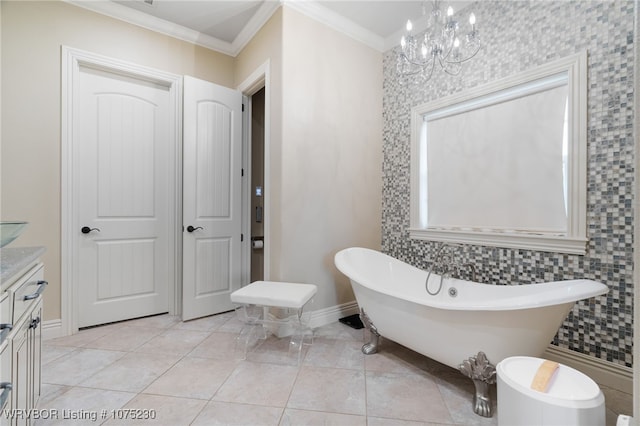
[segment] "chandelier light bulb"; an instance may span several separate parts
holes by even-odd
[[[460,42],[458,38],[455,38],[453,45],[455,49],[459,48]]]
[[[454,11],[452,7],[453,6],[449,6],[447,10],[447,15],[450,19],[454,14]]]
[[[410,20],[408,20],[406,26],[407,33],[408,32],[412,31],[412,27],[413,28],[412,24]]]
[[[426,44],[423,43],[422,46],[421,51],[423,58],[426,58],[427,54],[427,48]]]
[[[476,22],[476,18],[474,13],[471,13],[469,17],[469,22],[472,27],[474,26]]]

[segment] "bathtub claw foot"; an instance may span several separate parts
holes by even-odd
[[[489,394],[489,384],[483,381],[479,380],[473,380],[475,386],[474,403],[474,412],[478,415],[485,417],[491,417],[492,415],[491,409],[492,403]]]
[[[369,329],[371,337],[369,342],[363,345],[361,351],[366,355],[374,354],[378,352],[378,350],[380,335],[368,316],[365,311],[361,307],[360,316],[361,320],[367,329]]]
[[[492,417],[492,402],[489,393],[489,385],[496,384],[496,373],[495,366],[490,363],[483,352],[479,352],[476,356],[471,357],[459,365],[458,369],[466,376],[472,379],[475,385],[474,404],[474,412],[479,415],[485,417]]]
[[[378,352],[379,338],[380,336],[372,332],[371,335],[371,341],[363,345],[361,351],[366,355],[374,354]]]

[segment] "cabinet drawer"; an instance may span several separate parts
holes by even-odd
[[[17,324],[32,305],[36,303],[40,297],[47,283],[43,280],[44,274],[43,264],[35,265],[35,268],[22,279],[12,286],[8,290],[13,300],[13,314],[12,323]]]

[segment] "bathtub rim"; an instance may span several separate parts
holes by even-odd
[[[405,300],[435,309],[467,311],[510,311],[531,309],[577,302],[577,301],[606,294],[609,290],[605,284],[596,281],[585,279],[577,279],[517,285],[497,285],[454,279],[446,280],[440,295],[421,298],[412,297],[394,290],[366,284],[363,275],[354,270],[353,266],[349,264],[347,257],[350,252],[362,252],[379,257],[378,261],[384,260],[401,264],[405,267],[412,269],[414,273],[424,274],[426,279],[427,272],[377,250],[361,247],[350,247],[338,251],[334,257],[334,263],[339,271],[349,278],[351,282],[363,286],[387,296]],[[489,294],[506,292],[515,293],[523,301],[528,303],[515,303],[519,298],[511,296],[505,297],[497,304],[487,296],[487,303],[463,303],[448,297],[443,301],[442,295],[448,288],[452,286],[462,290],[467,286],[482,286]],[[580,285],[579,291],[568,294],[559,294],[553,298],[547,297],[537,301],[532,296],[541,289],[549,293],[549,288],[553,287],[553,294],[560,293],[570,287]],[[424,295],[428,296],[425,290]]]

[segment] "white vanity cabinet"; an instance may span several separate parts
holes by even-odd
[[[12,424],[17,425],[27,425],[31,423],[26,415],[22,417],[21,413],[27,414],[36,407],[40,396],[41,382],[40,378],[41,366],[41,332],[40,321],[42,309],[42,302],[38,302],[35,307],[16,328],[11,339],[12,353],[12,404],[11,408],[19,410]]]
[[[2,322],[3,340],[0,344],[2,349],[2,362],[0,368],[0,380],[4,402],[0,417],[0,426],[30,425],[34,422],[30,417],[37,405],[41,392],[41,378],[42,296],[47,284],[44,280],[44,268],[37,258],[21,266],[18,271],[8,279],[3,270],[0,315]],[[5,264],[5,249],[2,249],[2,260]]]

